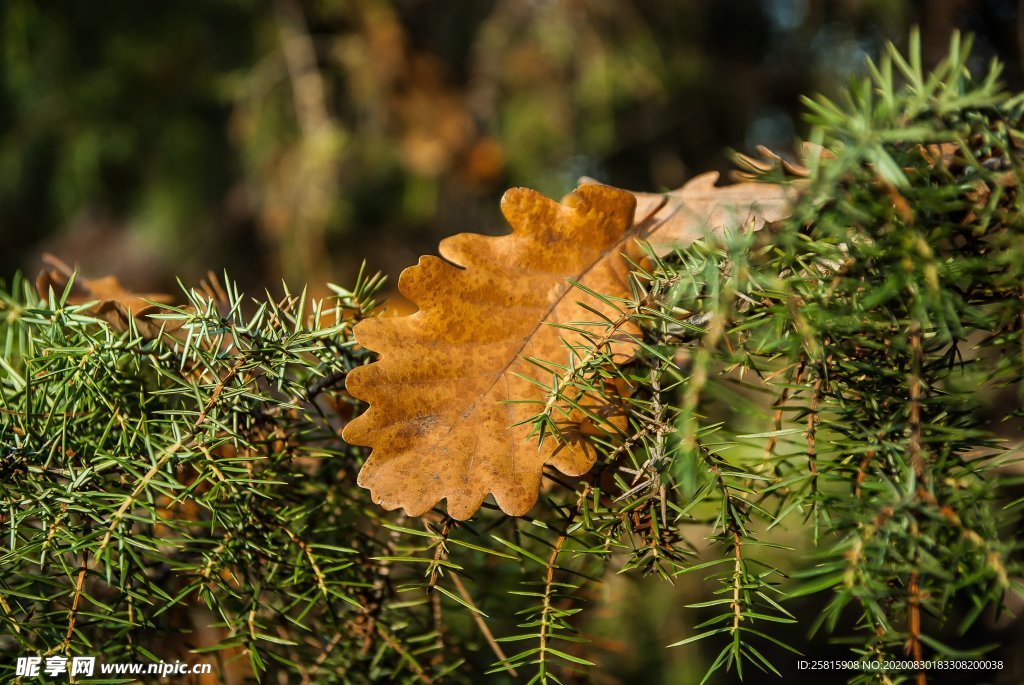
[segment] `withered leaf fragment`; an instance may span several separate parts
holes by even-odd
[[[720,175],[716,172],[709,172],[694,177],[678,189],[661,194],[640,192],[633,193],[637,200],[636,220],[639,237],[649,242],[653,250],[660,255],[668,254],[674,247],[688,244],[701,237],[706,231],[720,229],[727,226],[746,227],[753,230],[760,229],[764,224],[780,220],[788,216],[795,187],[759,182],[745,182],[722,186],[715,185]]]
[[[130,320],[134,317],[137,330],[145,339],[158,337],[162,327],[165,331],[179,326],[178,322],[149,319],[147,315],[157,310],[153,302],[166,304],[173,301],[170,295],[155,293],[135,293],[125,289],[115,277],[111,276],[89,279],[78,274],[74,278],[66,303],[74,305],[96,302],[86,310],[91,315],[103,320],[119,331],[128,330]],[[36,279],[36,288],[41,298],[47,297],[50,290],[59,295],[64,291],[74,272],[68,265],[53,255],[44,254],[42,258],[48,268],[41,270]]]
[[[586,291],[627,299],[629,266],[624,254],[641,259],[637,238],[659,243],[689,243],[705,229],[735,220],[775,221],[789,212],[784,188],[758,182],[716,189],[713,174],[696,178],[670,197],[639,195],[640,203],[650,203],[639,211],[635,194],[600,184],[583,185],[560,204],[526,188],[510,189],[502,199],[502,210],[514,232],[497,238],[464,233],[441,241],[440,258],[427,256],[401,274],[398,290],[420,308],[411,316],[369,319],[356,325],[355,336],[362,345],[381,354],[377,362],[352,370],[347,379],[347,392],[370,403],[368,411],[347,425],[342,436],[350,443],[374,448],[357,480],[381,506],[420,516],[445,498],[449,515],[463,520],[474,513],[489,493],[509,515],[523,515],[535,504],[545,463],[572,477],[589,471],[597,456],[590,435],[613,432],[623,421],[621,401],[587,396],[582,401],[585,412],[564,407],[553,413],[563,440],[529,438],[532,428],[528,421],[547,397],[547,390],[527,378],[552,383],[529,358],[565,364],[569,346],[587,344],[584,334],[550,325],[599,320],[593,309],[613,321],[621,319],[618,308]],[[616,329],[608,347],[616,364],[633,356],[639,330],[629,322]]]

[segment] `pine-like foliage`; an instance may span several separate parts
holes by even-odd
[[[727,231],[636,267],[631,300],[611,300],[621,317],[569,324],[590,340],[560,360],[536,360],[551,375],[550,399],[537,407],[535,439],[558,440],[555,409],[604,388],[616,373],[635,387],[627,432],[603,444],[603,459],[577,481],[550,472],[540,503],[526,518],[508,518],[491,506],[467,523],[436,512],[416,520],[382,511],[354,483],[364,453],[338,440],[339,427],[361,408],[341,390],[346,372],[372,357],[351,340],[351,324],[374,313],[375,278],[311,306],[304,295],[245,299],[229,286],[221,298],[186,289],[189,307],[164,309],[175,330],[155,337],[113,329],[56,291],[43,301],[19,278],[0,298],[0,642],[5,680],[21,654],[94,654],[107,661],[216,658],[220,674],[243,670],[261,682],[482,681],[567,682],[603,658],[580,629],[604,575],[627,571],[656,582],[690,574],[708,581],[709,597],[678,612],[711,617],[673,640],[713,647],[708,680],[729,669],[757,680],[778,667],[765,654],[802,641],[808,627],[794,625],[786,599],[822,592],[819,629],[847,640],[854,660],[962,657],[949,640],[1020,588],[1021,551],[1013,533],[1019,509],[1007,492],[1015,485],[1024,354],[1024,221],[1021,210],[1024,99],[1000,90],[997,65],[981,80],[971,79],[967,49],[956,39],[944,64],[925,75],[913,44],[908,61],[893,50],[839,101],[808,100],[814,142],[805,165],[753,164],[762,179],[793,184],[800,194],[792,219],[756,232]],[[607,343],[627,319],[644,329],[641,354],[626,368],[612,366]],[[926,682],[926,669],[849,672],[852,682]],[[806,531],[798,554],[788,550],[796,531]]]

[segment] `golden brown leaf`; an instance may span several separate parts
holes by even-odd
[[[497,238],[464,233],[442,241],[439,257],[424,257],[401,275],[398,289],[421,309],[410,316],[364,320],[354,329],[358,342],[381,354],[378,362],[353,370],[346,381],[349,393],[370,403],[369,410],[344,428],[345,440],[374,448],[357,479],[385,509],[405,508],[410,515],[421,515],[445,498],[450,516],[463,519],[472,515],[490,493],[504,512],[521,516],[535,504],[545,463],[570,476],[587,472],[597,458],[589,435],[613,431],[623,420],[621,402],[587,396],[582,401],[588,412],[563,410],[555,413],[563,441],[529,439],[530,423],[548,392],[526,378],[551,383],[529,358],[565,363],[568,346],[588,344],[583,334],[550,325],[598,319],[584,304],[619,322],[609,346],[617,363],[632,357],[639,331],[613,306],[572,286],[570,280],[611,297],[628,297],[629,266],[623,254],[638,258],[637,237],[663,244],[692,241],[704,228],[721,226],[731,220],[775,221],[787,213],[786,196],[781,187],[756,183],[714,188],[715,175],[700,176],[667,197],[631,193],[602,185],[583,185],[560,204],[528,189],[512,189],[505,194],[501,207],[514,232]]]
[[[370,489],[374,500],[387,508],[403,507],[412,515],[422,514],[447,497],[449,514],[460,519],[472,515],[490,492],[504,511],[522,515],[535,503],[545,462],[569,475],[580,475],[588,471],[597,456],[587,434],[599,429],[612,430],[613,415],[622,409],[598,398],[586,399],[587,409],[608,423],[599,427],[577,411],[558,418],[564,445],[548,439],[541,445],[527,439],[531,425],[514,425],[536,414],[539,407],[510,401],[544,398],[544,390],[523,377],[545,377],[526,357],[546,360],[565,359],[565,343],[583,345],[583,335],[550,325],[596,319],[577,303],[581,301],[615,319],[619,314],[611,306],[570,285],[571,278],[599,292],[626,295],[629,269],[621,254],[636,203],[628,193],[603,186],[583,186],[562,205],[524,188],[507,191],[501,207],[514,232],[501,237],[461,234],[441,241],[440,258],[427,256],[401,274],[398,290],[421,308],[407,317],[367,319],[354,330],[360,343],[381,353],[379,362],[353,370],[347,380],[348,392],[369,402],[370,410],[344,428],[347,442],[375,447],[359,476],[360,484]],[[613,344],[613,353],[630,354],[628,335],[638,333],[634,326],[624,326]]]

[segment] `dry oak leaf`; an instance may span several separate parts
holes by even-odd
[[[758,182],[715,189],[715,175],[697,177],[670,197],[638,195],[643,208],[638,212],[636,195],[599,184],[583,185],[559,203],[523,187],[506,191],[500,207],[514,232],[497,238],[463,233],[440,242],[441,258],[426,256],[401,274],[398,290],[420,308],[410,316],[362,320],[353,330],[359,343],[379,353],[379,361],[350,371],[345,385],[350,394],[369,403],[370,409],[346,426],[342,435],[348,443],[373,447],[357,481],[370,490],[373,501],[388,509],[404,508],[410,516],[422,515],[445,498],[449,515],[460,520],[472,516],[489,493],[506,514],[524,515],[537,501],[543,467],[549,464],[566,475],[577,476],[589,471],[597,456],[590,435],[613,432],[625,422],[621,400],[587,396],[581,401],[587,412],[566,408],[553,413],[563,439],[530,440],[530,419],[547,398],[547,390],[524,376],[551,384],[531,358],[563,364],[571,346],[587,345],[585,335],[556,325],[599,319],[587,306],[620,323],[608,343],[614,362],[623,363],[633,355],[640,331],[614,306],[574,286],[572,281],[609,297],[630,297],[628,255],[635,259],[643,256],[637,238],[663,243],[692,242],[704,229],[753,216],[759,222],[779,220],[789,212],[784,188]]]

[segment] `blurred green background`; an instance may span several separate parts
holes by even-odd
[[[890,39],[903,44],[910,25],[922,26],[927,59],[938,60],[954,27],[976,33],[978,68],[994,55],[1006,61],[1009,84],[1021,83],[1021,28],[1016,0],[906,2],[897,0],[732,0],[672,2],[653,0],[523,0],[431,2],[427,0],[206,0],[202,2],[48,2],[5,0],[0,5],[3,47],[0,70],[0,274],[36,270],[40,253],[50,251],[92,273],[114,273],[137,289],[173,288],[175,275],[189,282],[226,267],[247,288],[287,279],[292,285],[350,281],[361,260],[394,275],[452,232],[502,232],[496,201],[505,188],[523,184],[560,197],[584,174],[634,190],[676,187],[695,172],[729,168],[727,149],[749,152],[757,142],[785,151],[804,129],[798,95],[835,91]]]
[[[977,71],[999,56],[1010,88],[1021,88],[1024,29],[1017,0],[702,0],[507,0],[431,2],[427,0],[206,0],[202,2],[42,2],[3,0],[0,5],[0,275],[38,270],[42,252],[50,252],[94,275],[113,273],[133,290],[173,290],[176,275],[193,284],[209,270],[227,271],[248,290],[284,280],[295,286],[351,281],[361,261],[395,276],[444,236],[463,231],[502,232],[497,200],[506,188],[523,184],[557,197],[570,190],[581,174],[633,189],[655,190],[677,186],[696,172],[729,169],[728,150],[751,152],[757,143],[790,153],[795,137],[805,133],[799,94],[835,93],[891,40],[904,46],[910,26],[921,26],[926,61],[941,59],[953,29],[974,32]],[[701,619],[681,607],[707,591],[698,584],[673,586],[653,580],[613,575],[600,592],[605,601],[584,628],[608,653],[596,682],[697,683],[710,657],[699,645],[663,650]],[[1024,671],[1017,649],[1022,626],[1004,619],[971,638],[1003,644],[996,656],[1012,663],[997,682]],[[795,673],[794,657],[777,654],[789,682],[840,682],[839,674]],[[819,641],[800,645],[810,657],[846,658],[848,649]],[[817,614],[814,598],[790,607],[805,621]],[[975,683],[968,672],[941,682]]]

